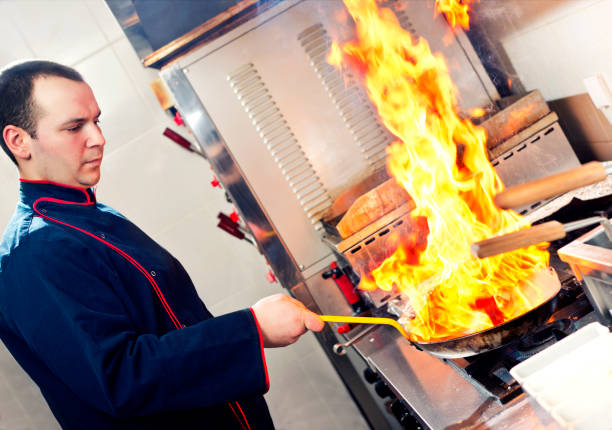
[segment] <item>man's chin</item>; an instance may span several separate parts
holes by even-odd
[[[94,186],[99,182],[100,178],[100,174],[99,169],[97,173],[93,173],[86,175],[82,175],[81,177],[77,178],[77,180],[81,186],[88,188]]]

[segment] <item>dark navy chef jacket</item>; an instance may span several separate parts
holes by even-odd
[[[0,337],[14,357],[37,384],[58,421],[64,429],[215,429],[264,430],[274,428],[262,394],[268,390],[268,379],[261,335],[257,321],[250,308],[213,318],[199,298],[191,280],[179,262],[132,223],[113,209],[97,202],[93,191],[53,183],[21,180],[20,200],[0,244]]]

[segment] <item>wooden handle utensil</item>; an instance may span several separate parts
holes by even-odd
[[[558,239],[565,237],[566,233],[562,224],[556,221],[550,221],[533,227],[515,232],[474,243],[471,248],[472,254],[479,258],[483,258],[492,256],[536,244]]]
[[[594,161],[585,164],[577,168],[530,182],[508,188],[498,194],[494,198],[494,202],[500,209],[509,209],[519,207],[546,199],[581,187],[599,182],[605,179],[608,174],[612,173],[612,162],[600,162]]]
[[[484,258],[526,247],[540,243],[564,238],[568,232],[599,223],[604,226],[604,231],[612,241],[612,229],[607,218],[600,216],[596,216],[564,224],[557,221],[551,221],[533,226],[532,227],[507,234],[498,236],[472,244],[471,250],[473,255],[479,258]]]

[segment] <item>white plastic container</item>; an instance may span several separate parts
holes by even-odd
[[[548,348],[521,363],[510,370],[511,375],[520,383],[526,393],[532,396],[564,428],[574,430],[612,430],[612,333],[604,326],[598,323],[591,323]]]

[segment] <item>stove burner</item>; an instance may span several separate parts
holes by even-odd
[[[575,325],[573,321],[569,319],[563,319],[561,320],[555,321],[538,328],[535,332],[525,335],[518,341],[517,348],[517,357],[519,360],[523,360],[536,354],[575,331]]]
[[[500,348],[470,357],[444,360],[476,387],[502,404],[506,403],[522,393],[521,387],[508,372],[511,368],[570,334],[580,327],[582,319],[588,319],[587,315],[592,315],[592,309],[581,293],[577,298],[575,289],[566,286],[566,290],[561,292],[567,296],[567,300],[562,300],[563,306],[555,311],[548,323],[517,340]],[[568,279],[564,284],[572,283]]]

